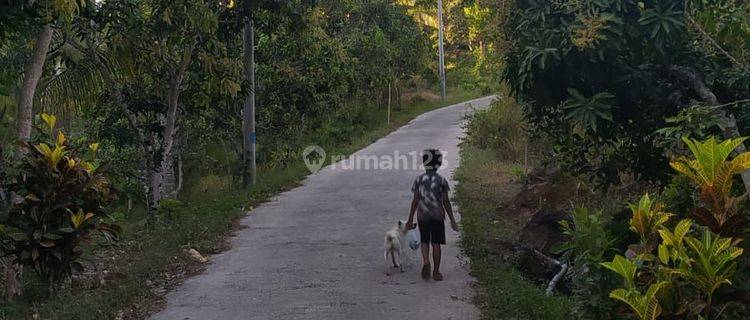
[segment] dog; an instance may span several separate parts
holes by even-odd
[[[390,277],[390,271],[389,254],[391,258],[390,261],[393,265],[393,267],[399,268],[402,273],[404,272],[404,268],[402,256],[403,254],[403,242],[404,236],[407,232],[406,223],[403,221],[398,221],[398,223],[390,230],[385,234],[384,253],[386,275]]]

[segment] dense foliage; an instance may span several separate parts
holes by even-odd
[[[631,0],[577,1],[494,0],[476,1],[475,16],[483,16],[491,27],[479,32],[497,51],[490,54],[503,59],[503,78],[513,97],[523,109],[525,123],[513,125],[528,130],[532,144],[540,144],[544,155],[540,157],[547,167],[557,167],[577,185],[571,203],[591,188],[583,203],[577,203],[568,220],[560,221],[560,232],[568,239],[548,254],[570,265],[566,275],[576,317],[586,319],[721,319],[747,318],[747,241],[747,209],[748,169],[744,143],[748,125],[747,108],[750,91],[748,3],[733,1],[635,1]],[[513,155],[515,148],[506,139],[510,126],[498,119],[509,111],[492,109],[474,116],[468,126],[471,149],[511,151],[496,158],[518,162],[526,160]],[[625,212],[619,208],[646,189],[652,194],[636,199]],[[525,192],[546,193],[545,187],[524,185]]]
[[[403,88],[415,77],[435,81],[429,62],[432,58],[429,39],[405,8],[386,0],[326,1],[259,2],[247,8],[244,3],[151,1],[78,1],[32,4],[7,14],[7,19],[21,20],[22,14],[39,15],[31,25],[7,30],[0,52],[0,58],[9,68],[3,68],[3,121],[13,122],[13,90],[31,52],[22,45],[33,40],[43,24],[51,25],[54,33],[37,94],[38,107],[61,114],[61,125],[75,131],[83,131],[101,141],[105,159],[119,164],[113,173],[114,180],[129,197],[153,202],[173,196],[178,189],[178,162],[186,162],[189,168],[213,167],[218,171],[239,175],[241,144],[241,111],[247,92],[254,90],[257,103],[258,161],[261,166],[284,166],[294,158],[306,135],[314,131],[328,132],[332,141],[343,140],[381,120],[373,113],[384,107],[388,87]],[[248,88],[243,69],[242,25],[248,16],[256,27],[256,89]]]
[[[655,141],[655,132],[666,126],[665,119],[676,115],[684,108],[730,103],[746,98],[750,92],[750,70],[747,66],[748,21],[734,18],[750,10],[748,4],[736,4],[732,1],[643,1],[621,0],[593,1],[524,1],[515,1],[516,7],[502,25],[508,44],[504,77],[517,97],[527,103],[526,114],[536,134],[550,139],[554,144],[555,159],[567,169],[595,177],[604,183],[618,182],[620,173],[634,173],[647,180],[666,180],[667,165],[663,146]],[[724,129],[731,129],[733,119],[723,111],[709,110],[723,119]],[[738,111],[741,133],[745,133],[744,112]]]

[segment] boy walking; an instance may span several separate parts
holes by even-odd
[[[448,194],[449,186],[446,179],[436,172],[442,164],[442,153],[436,149],[428,149],[423,152],[423,164],[426,172],[416,177],[412,186],[413,197],[409,217],[407,221],[407,229],[415,229],[413,221],[416,211],[420,237],[420,245],[423,261],[423,265],[421,274],[423,279],[428,280],[432,270],[432,278],[436,281],[442,281],[443,277],[439,270],[441,259],[441,245],[445,245],[445,218],[446,212],[450,220],[452,229],[458,232],[458,226],[455,220]],[[434,269],[430,270],[430,245],[432,250]]]

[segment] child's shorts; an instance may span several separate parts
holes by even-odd
[[[423,220],[418,220],[418,227],[420,234],[420,243],[429,243],[443,245],[446,243],[445,230],[445,225],[444,220],[432,219],[427,219]]]

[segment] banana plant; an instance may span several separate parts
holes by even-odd
[[[671,167],[680,173],[690,178],[699,190],[699,197],[704,206],[696,209],[690,214],[700,223],[708,227],[715,233],[726,236],[739,237],[743,228],[747,223],[747,218],[737,212],[737,205],[743,197],[734,197],[731,192],[733,183],[733,177],[745,170],[750,169],[750,151],[738,155],[731,160],[727,160],[732,151],[743,142],[745,138],[730,139],[719,142],[713,137],[704,141],[700,141],[684,138],[683,140],[693,155],[693,159],[683,158],[670,162]]]

